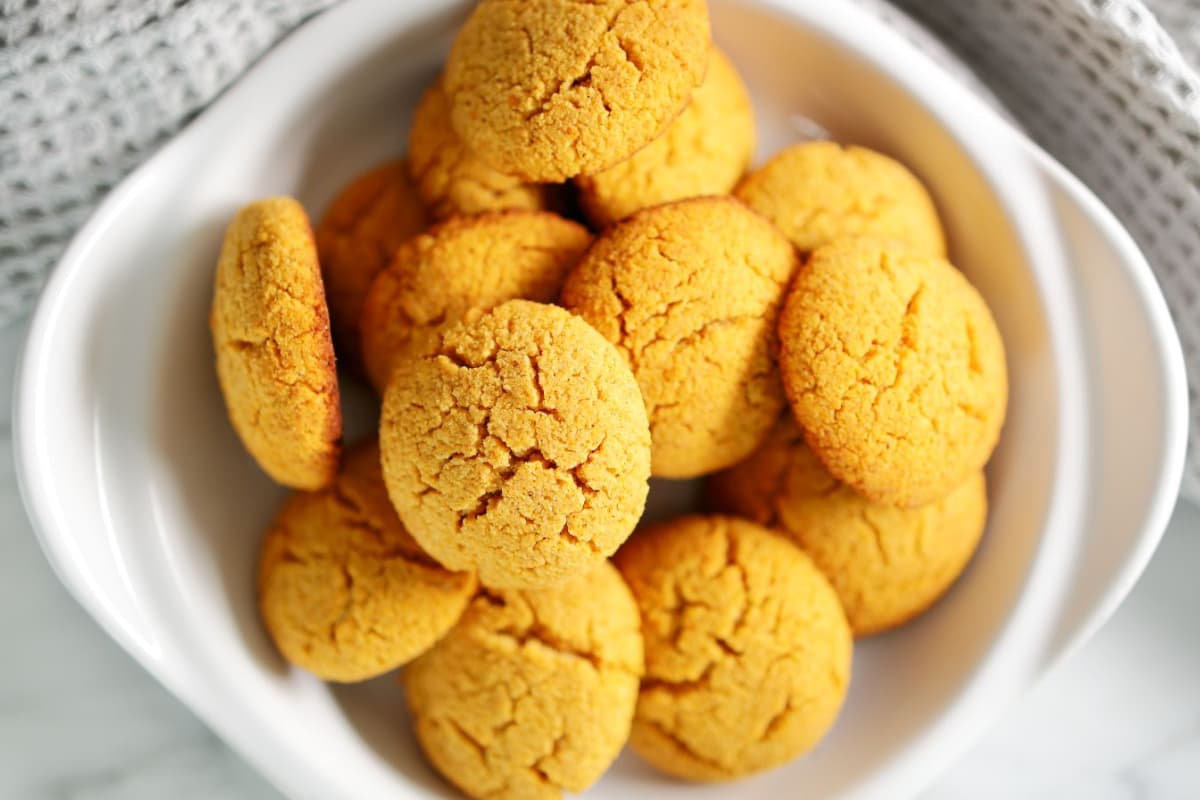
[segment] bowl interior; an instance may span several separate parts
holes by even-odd
[[[321,51],[319,38],[306,29],[296,36],[312,48],[309,70],[301,58],[277,59],[234,90],[159,157],[159,168],[145,171],[119,200],[121,222],[78,245],[96,268],[79,276],[73,294],[87,300],[61,318],[84,344],[43,377],[37,392],[66,404],[53,435],[88,454],[57,466],[72,508],[96,521],[70,551],[104,593],[108,628],[219,730],[234,739],[281,785],[303,796],[453,796],[422,762],[407,725],[401,691],[390,677],[354,687],[328,687],[281,662],[257,620],[254,578],[259,537],[284,495],[250,461],[231,431],[215,381],[207,322],[213,269],[224,225],[237,206],[260,195],[291,192],[316,216],[340,186],[359,171],[403,151],[411,109],[438,69],[463,10],[378,2],[355,4],[317,21],[336,53]],[[984,664],[997,661],[996,642],[1018,604],[1051,512],[1063,411],[1044,286],[998,180],[1018,180],[1029,167],[982,136],[968,140],[896,78],[828,35],[769,5],[712,2],[714,35],[743,73],[756,100],[763,157],[808,134],[814,120],[838,139],[878,148],[909,164],[931,187],[949,231],[953,259],[986,295],[1007,341],[1012,394],[1007,427],[988,472],[992,511],[984,544],[960,583],[930,613],[899,631],[858,644],[850,699],[835,729],[813,754],[783,769],[737,784],[737,797],[778,797],[800,785],[813,797],[849,790],[904,758],[914,742],[943,722]],[[661,778],[627,753],[589,796],[618,797],[633,790],[695,798],[729,796],[731,788],[684,786]],[[662,483],[654,486],[654,514],[692,502],[695,486]],[[346,392],[350,428],[369,429],[372,400],[363,392]]]

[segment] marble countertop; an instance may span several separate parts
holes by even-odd
[[[66,593],[42,556],[27,521],[15,485],[11,445],[11,383],[23,328],[0,329],[0,643],[0,798],[26,800],[199,800],[279,797],[272,789],[100,630]],[[1181,501],[1160,549],[1142,580],[1112,620],[1085,647],[1062,663],[926,794],[928,800],[1008,798],[1088,798],[1092,800],[1190,799],[1200,797],[1200,579],[1200,510]]]

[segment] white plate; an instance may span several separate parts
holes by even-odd
[[[434,73],[463,10],[440,3],[351,0],[300,29],[112,195],[75,240],[47,287],[28,340],[15,403],[19,472],[26,501],[48,557],[72,593],[114,638],[279,787],[293,797],[417,798],[449,793],[420,761],[406,724],[400,692],[389,680],[334,690],[283,664],[261,631],[253,606],[257,541],[282,494],[251,464],[225,420],[215,381],[206,322],[213,268],[224,223],[241,203],[269,193],[294,193],[315,213],[350,175],[402,149],[411,107]],[[932,187],[950,230],[954,258],[987,296],[1007,340],[1012,388],[1009,422],[989,472],[993,508],[983,549],[949,599],[913,625],[858,646],[851,698],[833,733],[812,755],[773,773],[725,787],[692,787],[660,779],[627,754],[588,796],[778,797],[803,787],[805,796],[907,796],[922,787],[1068,648],[1093,631],[1128,591],[1156,544],[1176,493],[1184,452],[1185,394],[1181,353],[1151,274],[1131,240],[1089,193],[921,54],[852,4],[780,0],[760,3],[713,2],[714,34],[744,73],[758,102],[764,155],[796,137],[796,117],[811,115],[839,137],[884,149],[911,165]]]

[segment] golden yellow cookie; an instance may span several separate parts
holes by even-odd
[[[469,797],[491,800],[557,800],[564,791],[581,792],[597,780],[615,759],[628,737],[643,669],[643,651],[637,607],[616,570],[605,561],[585,575],[557,588],[481,593],[456,627],[431,650],[407,668],[402,676],[419,743],[434,767]]]
[[[974,553],[986,524],[987,502],[984,474],[978,471],[943,498],[923,506],[909,509],[872,503],[829,474],[804,442],[800,431],[786,415],[749,459],[709,479],[710,498],[719,510],[737,514],[784,533],[812,558],[836,589],[855,635],[864,636],[896,627],[925,611],[953,584]]]
[[[345,682],[365,680],[400,666],[428,650],[460,617],[477,586],[473,574],[449,572],[425,555],[401,524],[390,503],[382,477],[377,444],[373,440],[349,451],[333,486],[319,491],[293,494],[280,511],[263,544],[259,570],[260,611],[268,630],[285,659],[326,680]]]
[[[415,111],[409,138],[411,172],[423,201],[436,219],[503,209],[538,210],[554,206],[556,186],[525,182],[497,170],[470,152],[454,132],[450,122],[450,110],[439,78],[425,93]]]
[[[849,626],[832,587],[807,556],[783,538],[751,522],[732,517],[690,515],[638,532],[615,558],[641,609],[646,666],[631,737],[632,748],[658,769],[688,780],[721,781],[778,766],[812,748],[831,727],[842,705],[850,679],[852,640]]]
[[[374,386],[382,392],[396,360],[427,349],[440,326],[458,319],[471,309],[487,309],[513,298],[549,302],[556,298],[569,269],[574,266],[592,239],[585,227],[547,212],[507,211],[450,220],[409,241],[397,253],[391,265],[374,281],[365,301],[362,316],[362,350],[367,372]]]
[[[833,240],[851,236],[874,236],[898,239],[920,251],[943,257],[946,252],[945,240],[938,214],[928,191],[912,173],[895,160],[865,148],[822,141],[797,144],[782,151],[757,170],[750,173],[735,190],[735,195],[774,223],[801,252],[808,252]]]
[[[643,210],[605,231],[568,278],[562,293],[562,304],[585,319],[620,348],[636,374],[650,418],[653,441],[653,475],[672,478],[696,477],[734,464],[752,452],[785,405],[776,367],[775,321],[797,259],[791,246],[771,225],[731,197],[690,199]]]
[[[279,197],[257,201],[241,209],[229,224],[218,261],[210,323],[216,354],[216,370],[230,419],[243,444],[265,472],[280,484],[299,489],[315,490],[330,483],[336,473],[342,424],[335,362],[324,292],[312,232],[304,209],[292,198]]]
[[[665,133],[629,158],[606,170],[576,179],[584,209],[594,225],[604,227],[642,208],[691,197],[729,193],[742,176],[752,157],[755,146],[755,120],[747,90],[736,70],[723,53],[714,47],[710,54],[707,74],[686,108],[668,127]]]
[[[793,283],[780,321],[781,371],[792,409],[815,454],[835,476],[875,502],[905,506],[923,505],[941,498],[983,467],[997,442],[1007,404],[1007,374],[1002,339],[985,301],[958,270],[941,258],[921,254],[891,240],[855,239],[838,241],[815,250]]]
[[[705,0],[598,0],[582,3],[571,0],[481,0],[458,34],[447,61],[443,84],[450,104],[453,127],[470,150],[501,171],[531,181],[553,182],[609,168],[657,138],[681,111],[704,76],[709,50],[709,21]]]
[[[389,263],[396,250],[404,241],[420,232],[426,226],[426,215],[403,161],[393,161],[382,165],[353,179],[332,202],[316,229],[316,239],[334,333],[341,352],[357,359],[359,344],[359,317],[367,290],[375,276]]]
[[[421,546],[441,563],[453,569],[476,569],[485,586],[527,588],[561,583],[588,570],[613,553],[636,526],[648,492],[651,436],[635,379],[614,348],[582,320],[557,307],[515,299],[483,314],[476,312],[446,330],[432,354],[399,364],[385,394],[381,422],[383,467],[389,493],[401,517]]]

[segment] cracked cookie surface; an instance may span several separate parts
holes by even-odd
[[[1003,341],[985,301],[961,273],[945,260],[913,251],[898,242],[870,239],[842,240],[815,250],[792,284],[780,322],[781,370],[791,407],[809,445],[831,474],[875,502],[905,506],[923,505],[944,496],[984,466],[996,444],[1004,420],[1007,400],[1007,376]]]
[[[439,78],[423,95],[415,111],[409,137],[409,158],[412,175],[423,202],[436,219],[443,220],[453,216],[507,209],[543,210],[555,206],[557,186],[527,182],[499,171],[472,153],[459,138],[451,126],[449,106]]]
[[[592,240],[585,227],[548,212],[506,210],[447,221],[414,238],[398,250],[390,266],[379,275],[368,292],[362,311],[362,350],[368,376],[378,391],[383,392],[395,361],[427,350],[441,326],[455,321],[472,309],[488,309],[513,298],[549,302],[556,298],[569,269],[577,262]]]
[[[436,769],[470,797],[492,800],[557,799],[565,791],[580,792],[595,782],[614,760],[628,737],[643,669],[643,650],[637,606],[614,567],[603,561],[590,572],[558,587],[532,590],[484,591],[474,600],[458,624],[435,647],[403,671],[402,678],[420,746]]]
[[[717,509],[739,515],[783,533],[808,554],[835,587],[855,635],[871,635],[897,626],[924,612],[956,581],[976,549],[986,525],[987,501],[984,474],[978,471],[942,499],[911,509],[872,503],[829,474],[804,442],[802,434],[791,418],[784,416],[751,458],[709,479],[709,496]]]
[[[841,237],[874,236],[898,239],[922,252],[944,257],[946,250],[944,235],[935,206],[927,190],[908,169],[891,158],[865,148],[820,141],[795,144],[772,157],[765,165],[747,175],[735,190],[735,195],[774,223],[800,252],[807,252]]]
[[[373,440],[349,450],[333,485],[322,491],[292,494],[278,514],[262,545],[258,579],[260,610],[268,630],[284,658],[325,680],[345,682],[365,680],[400,666],[428,650],[458,619],[477,587],[473,574],[449,572],[428,557],[405,530],[388,500],[380,466],[378,446]]]
[[[778,766],[810,749],[827,732],[839,712],[849,684],[852,643],[850,630],[832,587],[807,556],[779,535],[749,521],[724,516],[690,516],[662,523],[636,533],[615,559],[640,608],[647,663],[631,737],[632,748],[655,767],[681,778],[705,781],[725,780]]]
[[[241,441],[262,469],[278,483],[297,489],[318,489],[332,481],[337,469],[342,424],[335,361],[328,313],[312,231],[304,210],[293,198],[277,197],[251,203],[238,212],[228,226],[217,265],[210,323],[216,358],[216,370],[230,420]]]
[[[615,348],[583,321],[560,308],[516,299],[485,313],[475,312],[443,332],[428,355],[400,362],[385,394],[380,426],[384,473],[390,496],[405,524],[424,549],[448,568],[477,570],[482,584],[499,588],[544,586],[562,582],[590,569],[615,551],[632,531],[643,510],[648,491],[650,433],[637,382]]]
[[[707,6],[704,0],[597,0],[583,3],[572,0],[481,0],[460,31],[448,57],[443,84],[450,103],[453,126],[470,150],[503,172],[528,180],[553,182],[607,168],[628,157],[660,135],[684,107],[704,76],[710,42]]]
[[[690,199],[642,210],[604,232],[567,279],[562,295],[563,305],[583,318],[621,349],[638,379],[650,419],[653,441],[653,473],[660,477],[685,478],[706,474],[731,465],[752,452],[785,405],[776,365],[776,321],[787,284],[797,262],[793,247],[768,223],[732,197]]]
[[[595,226],[603,228],[642,208],[696,196],[727,194],[733,189],[749,164],[755,148],[755,122],[748,92],[735,68],[725,55],[714,47],[710,53],[707,74],[686,108],[667,128],[664,134],[625,160],[606,170],[577,178],[581,201],[589,219]]]
[[[355,178],[335,197],[317,226],[315,235],[333,330],[339,353],[357,360],[359,353],[359,318],[367,290],[375,276],[389,263],[398,247],[426,227],[426,214],[408,174],[408,165],[403,161],[394,161],[379,166]]]

